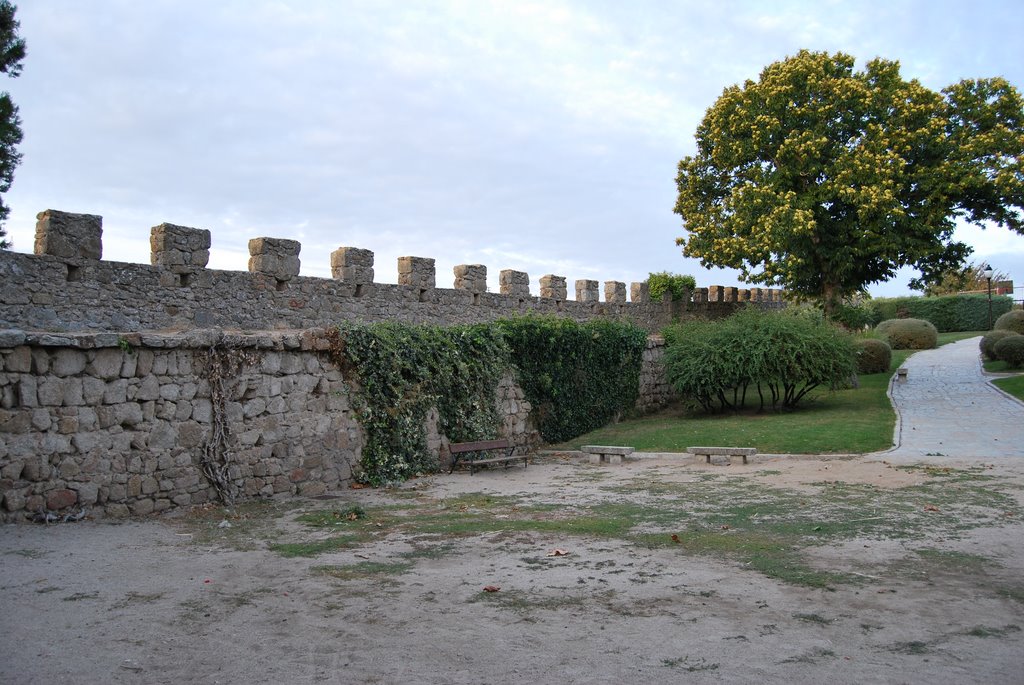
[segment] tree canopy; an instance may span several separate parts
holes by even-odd
[[[962,265],[972,248],[952,239],[957,217],[984,226],[990,221],[1024,234],[1024,102],[1016,89],[1003,78],[961,81],[938,93],[900,76],[899,63],[875,58],[858,72],[850,55],[804,51],[764,68],[758,80],[728,87],[707,112],[696,133],[697,153],[679,161],[677,212],[688,235],[677,239],[687,256],[700,258],[702,265],[736,268],[746,282],[780,285],[802,297],[820,301],[829,313],[844,298],[859,292],[869,284],[889,280],[902,265],[918,267],[925,278]]]
[[[21,154],[15,149],[22,139],[21,122],[17,108],[7,91],[0,93],[0,194],[6,193],[10,188],[13,181],[14,170],[21,160]],[[20,75],[26,51],[24,40],[18,36],[19,22],[15,19],[16,7],[7,0],[0,0],[0,72],[14,78]],[[10,247],[3,224],[9,215],[9,209],[0,196],[0,249],[6,249]]]

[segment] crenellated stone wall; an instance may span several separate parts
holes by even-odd
[[[350,407],[346,380],[327,354],[325,331],[275,332],[246,335],[203,329],[179,334],[47,334],[0,330],[0,520],[17,520],[41,512],[68,512],[87,508],[91,513],[112,516],[138,515],[212,501],[218,493],[201,468],[215,438],[223,433],[227,479],[240,499],[281,494],[317,495],[348,482],[360,457],[364,435]],[[498,387],[496,400],[504,431],[516,444],[532,448],[540,440],[521,389],[508,376]],[[443,460],[447,455],[447,440],[437,432],[436,417],[427,428],[432,450]],[[230,361],[221,396],[210,386],[218,380],[210,365]]]
[[[186,330],[215,327],[246,330],[307,329],[347,320],[365,322],[387,320],[448,325],[485,322],[526,312],[564,316],[580,321],[603,317],[628,320],[653,333],[681,315],[718,316],[731,311],[739,300],[735,289],[698,289],[687,302],[651,302],[643,283],[631,284],[632,301],[627,301],[625,283],[606,280],[602,302],[597,280],[576,280],[574,300],[567,300],[566,277],[548,274],[539,279],[539,296],[531,295],[528,273],[503,269],[499,293],[486,293],[486,266],[462,265],[454,267],[453,288],[438,288],[434,259],[410,256],[398,258],[399,284],[374,283],[374,253],[356,247],[340,247],[329,256],[333,279],[299,277],[301,245],[297,241],[262,237],[249,241],[249,272],[208,270],[210,231],[163,223],[151,229],[151,265],[102,261],[101,217],[48,210],[39,214],[35,255],[0,251],[0,327],[52,331],[105,331]],[[777,307],[777,290],[770,296],[743,299]]]
[[[575,280],[575,300],[568,300],[567,277],[547,273],[539,279],[539,296],[531,295],[529,274],[512,270],[500,271],[500,293],[487,293],[487,266],[472,263],[455,266],[453,288],[438,288],[434,259],[410,256],[398,258],[398,284],[375,283],[373,252],[343,245],[330,254],[331,279],[299,277],[301,245],[297,241],[265,237],[249,241],[249,272],[208,270],[211,232],[167,223],[151,228],[151,265],[102,261],[102,217],[49,210],[39,214],[34,255],[0,251],[0,520],[20,520],[31,514],[88,510],[112,516],[137,515],[211,501],[218,493],[203,465],[212,453],[226,458],[223,480],[239,498],[291,494],[316,495],[349,482],[360,458],[363,436],[348,401],[348,384],[326,351],[325,327],[344,321],[396,321],[442,325],[481,323],[530,311],[582,320],[612,318],[632,322],[653,333],[682,316],[725,317],[744,301],[771,308],[783,306],[781,291],[721,287],[699,288],[682,301],[652,303],[646,283],[626,283],[605,280],[603,302],[597,280]],[[496,397],[504,436],[527,448],[541,441],[522,390],[510,376],[501,382]],[[664,341],[652,336],[643,355],[638,411],[651,411],[665,406],[675,397],[663,374]],[[447,455],[447,438],[437,432],[436,415],[427,424],[428,446],[443,460]]]

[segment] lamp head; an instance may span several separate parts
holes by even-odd
[[[992,267],[987,263],[983,268],[982,273],[986,279],[991,279],[993,275],[994,271]]]

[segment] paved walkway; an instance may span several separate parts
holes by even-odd
[[[979,338],[972,338],[914,354],[903,365],[909,370],[906,382],[894,381],[891,388],[891,396],[898,415],[895,440],[897,448],[879,455],[885,458],[918,458],[925,457],[988,458],[1024,456],[1024,404],[1002,393],[987,382],[990,378],[982,374],[979,358]]]

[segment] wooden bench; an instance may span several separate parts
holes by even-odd
[[[451,473],[459,466],[468,466],[472,476],[477,469],[494,464],[504,464],[506,468],[516,461],[522,459],[524,467],[528,466],[528,455],[514,455],[515,447],[508,439],[491,440],[459,443],[452,443],[449,448],[452,458]],[[481,457],[488,452],[503,452],[503,456],[489,457]]]
[[[711,464],[711,456],[727,456],[731,459],[734,456],[742,456],[744,465],[748,463],[748,456],[752,456],[757,454],[757,448],[727,447],[688,447],[687,451],[697,457],[702,456],[706,456],[706,463]]]
[[[590,463],[595,464],[599,464],[604,461],[610,464],[621,464],[623,457],[631,455],[635,449],[631,447],[609,446],[585,445],[581,447],[581,451],[590,455]]]

